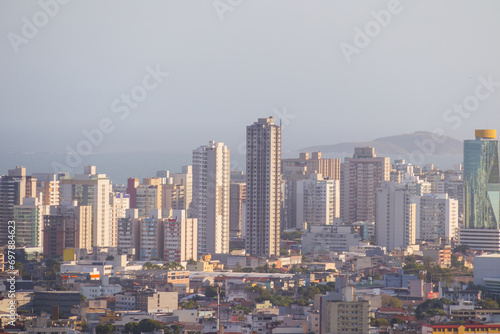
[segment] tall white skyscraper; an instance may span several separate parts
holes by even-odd
[[[386,181],[381,184],[376,193],[376,218],[375,222],[376,238],[376,244],[385,247],[390,251],[397,247],[415,244],[416,238],[416,204],[412,202],[412,195],[409,189],[405,185],[390,181]]]
[[[280,221],[282,180],[281,175],[281,127],[274,124],[273,117],[259,119],[253,125],[247,126],[246,149],[247,182],[246,191],[246,227],[245,232],[247,252],[255,256],[266,257],[278,256],[280,248]]]
[[[192,178],[193,189],[192,198],[192,209],[191,216],[198,219],[198,250],[199,254],[204,254],[208,253],[212,254],[229,252],[229,223],[230,215],[229,211],[230,193],[230,152],[226,145],[210,140],[209,145],[201,146],[193,151]]]

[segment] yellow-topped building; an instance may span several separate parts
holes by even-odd
[[[475,137],[477,138],[492,139],[496,139],[496,130],[494,129],[476,129],[475,132]]]

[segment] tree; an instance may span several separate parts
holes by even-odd
[[[321,294],[322,292],[319,287],[315,286],[310,286],[308,287],[299,287],[297,291],[297,293],[305,298],[305,299],[309,300],[314,299],[317,294]]]
[[[290,240],[299,239],[302,237],[303,233],[300,231],[295,231],[291,232],[282,232],[280,235],[280,236],[282,240]]]
[[[181,326],[176,324],[170,326],[170,332],[173,334],[180,334],[181,332]]]
[[[381,280],[383,279],[381,275],[378,273],[374,273],[376,274],[370,275],[367,276],[372,278],[372,280]]]
[[[232,307],[233,310],[243,310],[244,315],[245,314],[249,314],[251,312],[251,308],[242,306],[241,304],[237,304]]]
[[[171,262],[167,262],[162,265],[161,269],[166,270],[182,270],[186,269],[178,262],[175,261]]]
[[[382,304],[383,306],[394,307],[402,307],[402,301],[395,297],[390,296],[386,294],[382,295]]]
[[[205,287],[205,295],[206,297],[216,299],[217,297],[217,287],[212,285]],[[221,289],[220,294],[220,298],[223,299],[225,295],[225,291]]]
[[[444,311],[444,304],[443,300],[437,299],[429,299],[424,302],[418,305],[415,311],[416,318],[420,320],[426,317],[431,317],[436,315],[440,315],[441,311],[438,311],[439,309]]]
[[[478,300],[478,305],[485,309],[498,309],[500,308],[498,302],[490,298],[485,298],[481,300]]]
[[[58,272],[60,271],[60,267],[61,263],[54,259],[49,258],[46,262],[45,265],[44,280],[55,280]]]
[[[197,303],[193,299],[187,300],[189,301],[179,303],[179,307],[182,309],[193,309],[197,308]]]
[[[146,270],[154,270],[162,268],[159,265],[155,264],[152,263],[148,261],[149,262],[147,262],[143,265],[143,269]]]
[[[104,325],[97,325],[95,329],[96,330],[96,334],[113,334],[115,333],[117,329],[116,326],[115,326],[111,324],[106,324]]]
[[[160,322],[155,320],[149,319],[144,319],[139,322],[139,323],[137,328],[139,332],[151,332],[156,331],[162,329],[164,329],[164,325]],[[101,333],[96,333],[99,334]]]
[[[426,270],[425,269],[424,265],[416,263],[417,262],[411,262],[406,264],[405,264],[403,268],[405,274],[408,274],[419,275],[420,271]]]
[[[370,325],[377,327],[386,327],[390,325],[389,321],[387,319],[381,318],[371,318],[370,321]]]
[[[465,253],[471,248],[467,245],[463,244],[458,246],[453,249],[453,253],[454,253],[458,252],[466,254]]]
[[[130,322],[126,324],[125,325],[124,327],[126,332],[131,333],[138,333],[139,322]]]

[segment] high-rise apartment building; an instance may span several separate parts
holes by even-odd
[[[90,250],[92,247],[91,243],[92,229],[92,215],[93,209],[91,205],[79,206],[76,201],[64,201],[59,205],[50,207],[50,211],[48,215],[44,215],[43,242],[43,251],[45,256],[52,257],[62,257],[64,249],[69,248],[85,249]]]
[[[158,176],[156,177],[148,178],[144,178],[142,184],[139,183],[139,179],[135,178],[128,178],[126,192],[129,196],[129,206],[133,209],[138,209],[139,217],[148,217],[150,210],[161,210],[163,205],[163,188],[166,182],[171,182],[170,178]],[[162,175],[158,171],[157,175]]]
[[[163,223],[162,219],[150,217],[151,218],[144,218],[140,219],[139,224],[139,245],[140,249],[139,254],[139,259],[142,261],[157,260],[161,260],[164,251],[163,234]]]
[[[416,204],[412,202],[412,197],[411,193],[404,184],[399,184],[395,182],[388,181],[381,184],[376,193],[376,218],[375,223],[376,245],[386,247],[389,252],[397,247],[415,244],[416,238]]]
[[[152,185],[145,184],[141,184],[135,189],[136,193],[136,200],[135,198],[136,206],[133,208],[137,208],[139,213],[139,217],[147,217],[151,210],[160,210],[162,207],[162,184],[150,184]]]
[[[130,197],[128,194],[124,193],[112,193],[111,196],[111,202],[113,209],[113,214],[115,219],[118,219],[126,217],[126,211],[131,208],[130,207]]]
[[[449,198],[447,194],[425,194],[420,197],[414,197],[414,202],[416,205],[416,239],[423,241],[439,241],[440,238],[445,238],[448,242],[452,239],[455,239],[458,226],[458,201],[454,199]]]
[[[158,210],[150,212],[150,217],[146,218],[138,218],[137,209],[131,209],[126,212],[127,217],[118,220],[118,250],[120,254],[126,254],[143,261],[155,259],[171,262],[172,261],[186,261],[190,259],[196,260],[198,256],[197,245],[198,240],[197,235],[198,231],[197,218],[187,218],[186,210],[173,210],[171,215],[167,218],[158,218],[161,214]]]
[[[340,159],[331,159],[323,158],[321,152],[313,152],[311,157],[310,153],[303,152],[296,158],[282,159],[282,169],[283,179],[285,183],[283,194],[283,203],[284,207],[282,219],[282,224],[284,224],[284,229],[297,228],[302,228],[303,221],[297,221],[297,207],[299,204],[296,195],[302,190],[297,188],[297,182],[308,179],[313,174],[320,174],[325,178],[332,180],[340,180]]]
[[[296,209],[297,215],[297,228],[304,228],[304,223],[315,225],[333,225],[334,218],[340,218],[340,180],[323,179],[323,175],[313,173],[308,180],[301,180],[297,181]]]
[[[175,262],[187,261],[191,259],[196,260],[198,259],[198,223],[196,218],[187,218],[186,210],[173,210],[171,217],[164,220],[163,224],[164,234],[164,251],[163,260],[168,262],[177,261]]]
[[[274,124],[273,117],[259,119],[253,125],[247,126],[246,147],[246,168],[247,172],[246,201],[246,236],[246,250],[254,256],[267,257],[279,256],[280,242],[281,200],[282,189],[281,166],[281,127]]]
[[[232,170],[230,176],[231,181],[230,190],[230,237],[242,237],[243,233],[245,216],[246,190],[246,176],[243,171]]]
[[[170,211],[171,210],[186,210],[185,204],[186,205],[185,197],[186,189],[184,185],[178,184],[162,184],[162,210]]]
[[[284,186],[282,197],[284,209],[282,213],[282,219],[283,229],[288,229],[303,228],[303,221],[297,221],[297,215],[298,199],[297,201],[298,185],[299,182],[308,178],[307,168],[303,162],[297,161],[292,161],[298,159],[283,159],[282,164],[282,175]],[[301,153],[301,156],[308,153]]]
[[[131,209],[132,208],[137,208],[136,200],[137,196],[136,188],[138,187],[140,183],[138,178],[129,178],[127,181],[126,193],[129,194],[130,200],[129,204]]]
[[[341,217],[345,223],[349,223],[359,221],[375,221],[375,195],[377,189],[383,181],[389,181],[391,168],[390,158],[386,157],[377,157],[374,148],[370,147],[355,148],[353,158],[345,158],[345,162],[342,164],[341,175]]]
[[[464,228],[460,230],[460,243],[468,245],[471,249],[490,251],[500,251],[500,229],[499,225],[500,213],[500,182],[499,159],[499,146],[496,137],[496,130],[475,130],[475,140],[464,140]]]
[[[193,167],[190,165],[183,165],[181,173],[174,173],[172,176],[174,185],[179,185],[184,189],[184,193],[182,206],[179,207],[178,210],[186,210],[189,218],[193,197]]]
[[[32,176],[27,176],[25,167],[17,167],[14,169],[8,171],[8,175],[0,176],[0,245],[7,245],[9,235],[7,226],[9,221],[13,220],[14,212],[14,205],[21,205],[24,198],[36,198],[36,178]]]
[[[41,247],[43,239],[43,215],[48,212],[44,212],[49,207],[39,204],[42,202],[37,198],[30,198],[24,197],[21,205],[15,205],[13,219],[17,223],[15,224],[16,230],[16,247]]]
[[[84,174],[78,174],[73,177],[64,178],[60,179],[60,192],[62,201],[72,201],[76,200],[79,206],[85,206],[90,205],[92,208],[92,246],[101,247],[116,247],[117,243],[117,227],[113,215],[110,196],[112,189],[110,179],[104,174],[97,174],[95,166],[84,166]]]
[[[285,167],[291,167],[302,166],[306,167],[306,175],[308,176],[314,173],[323,175],[323,177],[328,178],[334,180],[340,180],[341,174],[341,163],[340,159],[322,158],[322,152],[312,152],[311,156],[308,152],[304,152],[299,154],[299,158],[291,158],[282,160],[282,168],[284,171]]]
[[[192,167],[193,175],[193,192],[192,209],[191,216],[198,219],[198,253],[203,254],[209,253],[212,254],[229,252],[229,224],[230,214],[229,210],[230,194],[230,152],[226,145],[210,140],[209,145],[201,146],[193,151]]]
[[[138,259],[140,246],[140,238],[138,213],[138,209],[128,209],[126,211],[125,218],[118,219],[118,235],[117,246],[119,254],[125,254],[130,255],[133,259]]]
[[[36,185],[36,190],[37,196],[42,193],[42,205],[59,205],[59,196],[60,198],[59,189],[59,182],[58,175],[53,173],[33,173],[32,175],[37,178]]]

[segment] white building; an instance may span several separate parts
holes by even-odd
[[[136,294],[132,293],[125,292],[125,293],[115,295],[115,310],[118,311],[128,311],[137,310],[137,301]]]
[[[455,239],[458,227],[458,201],[454,199],[449,198],[447,194],[425,194],[420,197],[414,197],[413,201],[416,205],[416,219],[417,223],[416,228],[416,239],[424,241],[435,241],[440,238]]]
[[[488,254],[474,257],[474,268],[473,283],[476,285],[480,285],[484,286],[491,292],[496,294],[500,294],[500,254]]]
[[[351,227],[347,226],[323,225],[311,225],[310,230],[303,235],[302,240],[302,253],[307,254],[314,252],[324,253],[348,251],[351,246],[357,246],[361,244],[361,237],[357,234],[351,232]]]
[[[86,284],[80,284],[80,292],[85,298],[90,299],[95,299],[99,297],[106,296],[113,296],[116,294],[121,292],[122,288],[120,285],[108,285]]]
[[[36,185],[37,198],[40,193],[42,197],[42,205],[59,205],[59,182],[57,174],[51,173],[33,173],[32,176],[37,178]]]
[[[390,182],[383,182],[377,190],[376,197],[376,219],[375,223],[376,237],[376,244],[385,247],[390,251],[397,247],[415,244],[416,238],[416,204],[411,202],[412,197],[410,191],[406,188],[404,184],[388,181]]]
[[[135,257],[139,248],[139,238],[140,234],[139,230],[138,209],[127,209],[126,212],[126,217],[118,219],[118,244],[117,246],[119,254],[126,254],[131,255]]]
[[[229,253],[229,222],[230,216],[229,212],[230,192],[230,152],[226,145],[212,141],[210,141],[209,145],[201,146],[193,151],[193,188],[192,217],[198,218],[198,250],[200,254]]]
[[[183,165],[181,173],[174,173],[172,176],[174,185],[180,185],[184,187],[184,198],[183,209],[187,211],[188,217],[190,217],[190,212],[192,204],[193,196],[193,167],[190,165]]]
[[[117,227],[113,219],[112,208],[110,202],[110,194],[112,190],[110,179],[104,174],[97,174],[95,166],[84,166],[84,174],[78,174],[71,178],[62,178],[60,181],[60,192],[62,201],[71,201],[76,200],[80,206],[84,206],[88,205],[92,207],[92,246],[103,247],[111,246],[116,248],[117,242]]]
[[[191,259],[196,260],[198,259],[198,223],[196,218],[186,218],[186,210],[173,210],[172,217],[165,219],[163,224],[164,234],[164,253],[163,260],[168,262],[177,261],[175,262],[187,261]]]
[[[321,174],[312,173],[309,180],[297,180],[296,207],[296,222],[301,225],[296,227],[303,228],[305,222],[309,224],[320,225],[333,225],[334,218],[340,218],[340,180],[323,179]]]
[[[49,206],[41,205],[41,201],[37,198],[30,198],[26,197],[21,200],[23,204],[14,206],[14,214],[13,219],[16,223],[16,245],[19,247],[42,247],[43,241],[43,215],[48,213]]]
[[[126,210],[130,209],[130,195],[125,193],[116,193],[112,194],[112,200],[113,214],[115,218],[116,219],[125,218],[126,216]]]
[[[150,184],[142,184],[137,186],[136,191],[136,208],[138,209],[139,217],[148,217],[149,212],[152,210],[157,210],[162,208],[162,186],[159,184],[154,185]]]

